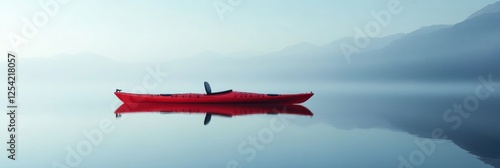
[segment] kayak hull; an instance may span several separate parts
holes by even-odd
[[[244,92],[232,91],[226,91],[226,92],[214,94],[185,93],[181,94],[138,94],[122,92],[115,92],[115,94],[122,102],[127,103],[247,103],[258,104],[263,103],[286,104],[297,104],[302,103],[306,101],[314,95],[314,93],[290,94],[265,94]]]

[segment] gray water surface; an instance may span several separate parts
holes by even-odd
[[[456,112],[447,113],[448,108],[453,111],[454,104],[462,104],[470,96],[475,97],[475,87],[464,87],[452,91],[435,88],[419,91],[400,89],[376,89],[338,87],[334,89],[321,89],[307,102],[303,105],[312,111],[313,116],[275,115],[257,115],[225,117],[213,116],[209,125],[203,125],[205,114],[153,113],[127,114],[117,118],[113,112],[120,104],[111,92],[103,92],[100,98],[70,104],[71,100],[60,100],[62,105],[40,106],[27,104],[20,107],[18,159],[13,167],[187,167],[361,167],[500,167],[500,112],[500,94],[494,92],[487,98],[476,102],[468,101],[469,110],[473,105],[473,111],[464,111],[465,117]],[[437,129],[440,136],[433,136]]]

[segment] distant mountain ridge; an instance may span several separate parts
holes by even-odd
[[[471,19],[481,15],[487,14],[491,14],[500,12],[500,1],[495,3],[494,3],[487,6],[476,12],[467,18],[467,19]]]
[[[487,73],[500,72],[500,66],[495,65],[500,61],[500,28],[500,10],[499,12],[482,14],[449,27],[441,27],[433,31],[422,33],[411,33],[393,41],[392,43],[383,49],[372,52],[363,53],[353,56],[353,65],[344,67],[350,74],[331,74],[336,78],[346,79],[381,80],[426,81],[473,80],[479,75]]]
[[[242,52],[231,55],[210,52],[206,52],[197,57],[165,62],[157,62],[153,63],[168,69],[173,78],[180,80],[222,78],[230,80],[253,81],[304,81],[372,81],[376,80],[397,81],[437,81],[450,80],[467,81],[485,73],[500,72],[500,67],[496,65],[500,60],[500,6],[500,1],[473,14],[465,21],[452,25],[441,25],[427,26],[407,34],[397,34],[385,37],[372,39],[370,45],[362,49],[362,53],[353,56],[352,63],[347,63],[339,48],[339,44],[346,41],[353,41],[354,37],[346,37],[321,46],[308,43],[299,43],[275,52],[254,56],[259,53]],[[51,74],[55,79],[66,80],[91,80],[124,80],[130,76],[140,76],[148,64],[140,63],[120,63],[92,53],[82,53],[74,55],[66,54],[62,57],[53,57],[27,60],[25,64],[27,68],[22,70],[35,78],[44,79],[40,74]]]

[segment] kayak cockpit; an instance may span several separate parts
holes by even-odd
[[[218,92],[207,93],[207,95],[216,95],[230,93],[234,91],[231,89],[229,90]]]

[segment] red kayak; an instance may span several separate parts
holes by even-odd
[[[295,104],[302,103],[306,101],[314,95],[312,92],[308,93],[296,94],[266,94],[243,92],[229,90],[220,92],[212,92],[209,85],[206,81],[205,84],[206,94],[194,93],[168,94],[138,94],[121,92],[119,89],[114,93],[122,102],[127,103],[255,103],[263,103],[286,104]]]

